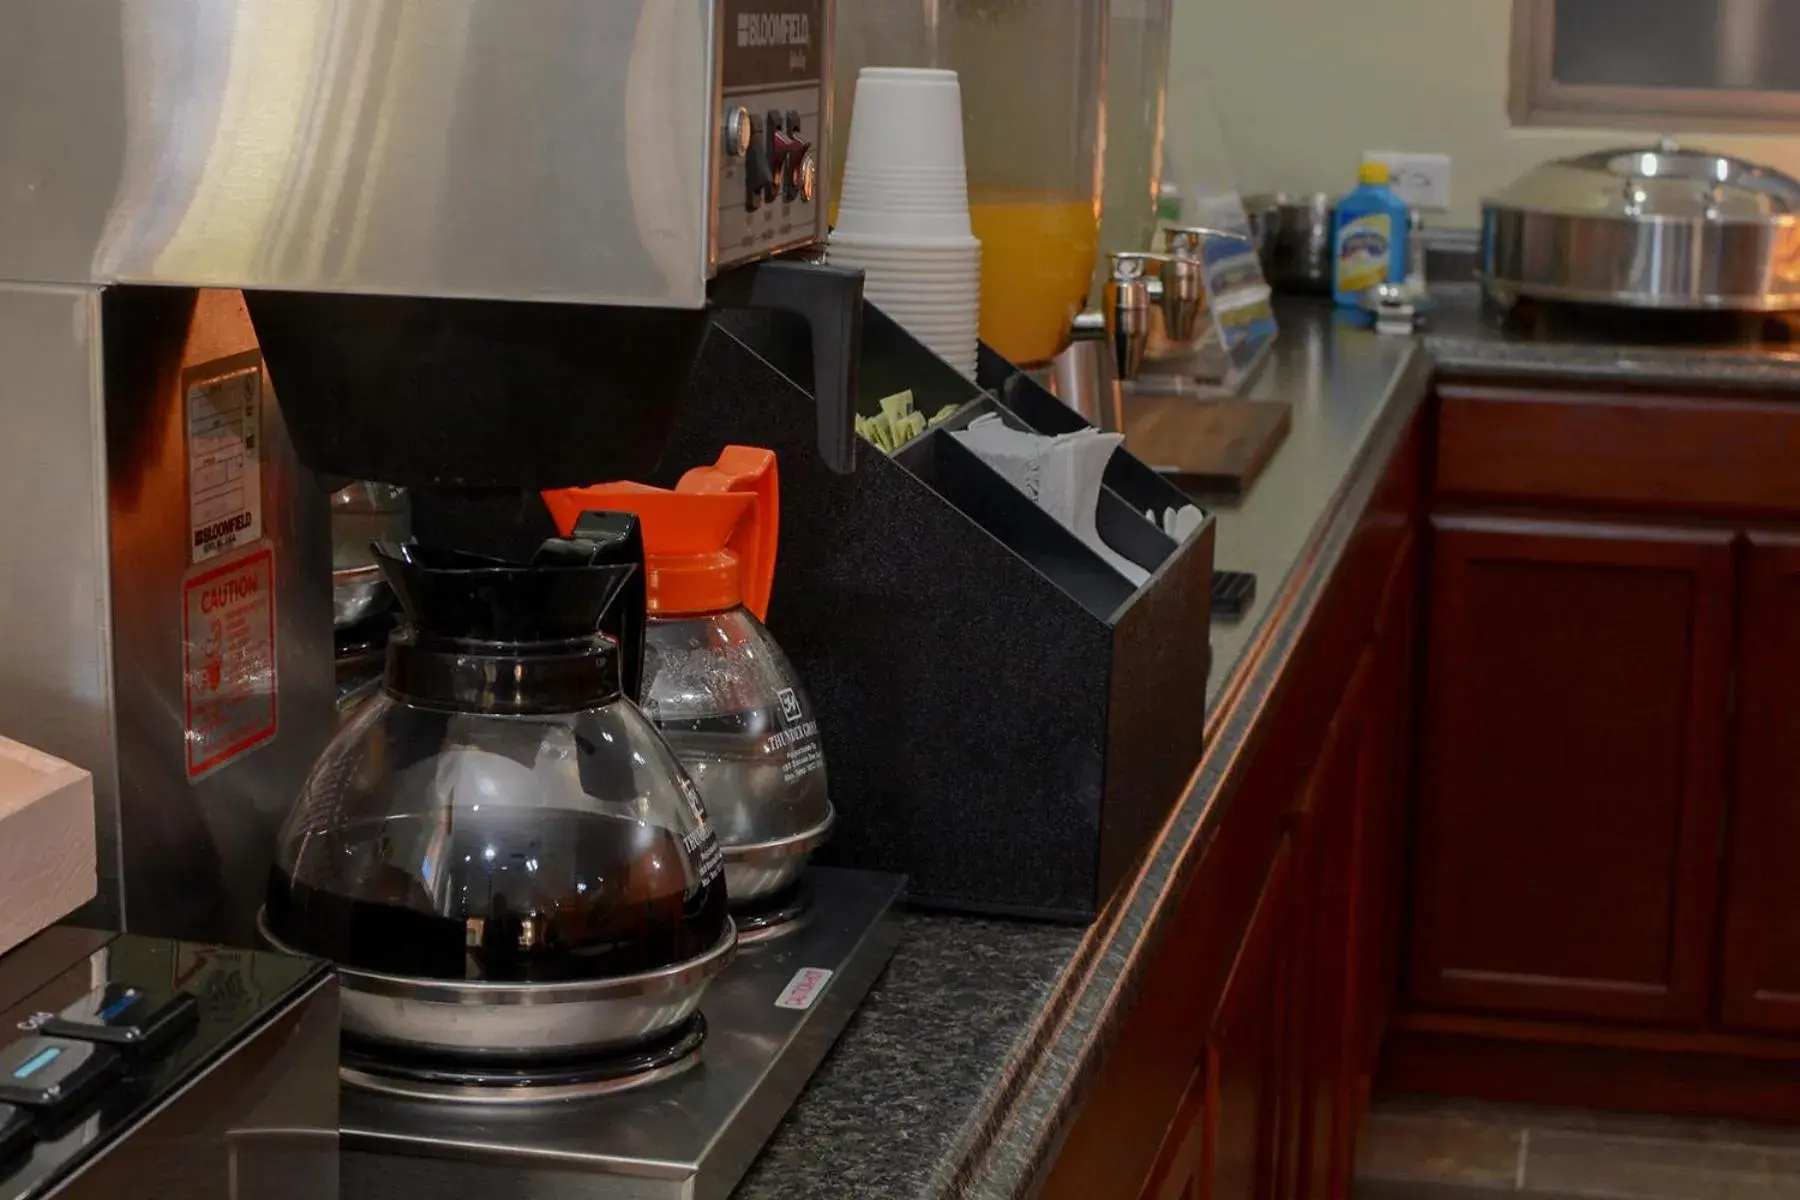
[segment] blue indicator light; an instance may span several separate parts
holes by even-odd
[[[63,1052],[61,1047],[51,1046],[40,1051],[12,1072],[12,1077],[17,1080],[25,1080],[60,1057]]]
[[[134,990],[128,990],[104,1007],[97,1015],[97,1019],[103,1022],[109,1021],[131,1008],[137,1002],[140,994]]]

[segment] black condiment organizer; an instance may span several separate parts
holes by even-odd
[[[958,374],[875,309],[865,306],[857,411],[873,416],[882,397],[909,389],[921,414],[964,405],[954,418],[889,455],[860,442],[855,473],[833,474],[816,453],[807,329],[779,313],[719,314],[699,357],[683,410],[656,481],[667,485],[732,442],[769,446],[780,456],[780,550],[768,624],[808,687],[823,734],[838,825],[819,862],[906,873],[913,902],[953,910],[1089,922],[1137,863],[1199,762],[1203,739],[1213,545],[1212,520],[1179,546],[1143,515],[1190,502],[1150,468],[1120,448],[1107,468],[1098,521],[1108,546],[1154,573],[1138,589],[950,434],[986,412],[1038,433],[1068,432],[1085,422],[1025,376],[1006,371],[999,397]],[[984,371],[1001,362],[983,348]]]

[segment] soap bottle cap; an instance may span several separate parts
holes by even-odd
[[[1372,185],[1385,185],[1389,183],[1391,178],[1389,168],[1385,163],[1378,161],[1366,161],[1361,164],[1358,177],[1361,184]]]

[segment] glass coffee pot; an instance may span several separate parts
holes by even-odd
[[[690,1015],[705,981],[729,959],[735,931],[727,914],[723,863],[699,794],[670,749],[634,703],[641,677],[643,618],[642,543],[632,517],[602,514],[520,563],[416,545],[378,545],[375,556],[405,610],[405,622],[391,639],[383,687],[336,736],[316,764],[281,832],[262,922],[275,944],[331,960],[342,968],[346,1034],[443,1053],[540,1055],[628,1043],[660,1034]],[[669,1001],[646,1008],[647,987]]]
[[[724,852],[728,895],[734,908],[754,907],[782,893],[801,873],[811,852],[827,838],[833,821],[823,751],[810,700],[785,656],[762,622],[771,593],[778,535],[779,489],[775,454],[767,449],[728,445],[715,465],[688,471],[672,491],[625,482],[545,493],[544,498],[559,529],[572,529],[578,516],[593,509],[636,513],[642,524],[648,566],[644,709],[699,787]]]

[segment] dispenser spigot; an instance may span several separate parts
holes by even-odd
[[[1228,230],[1205,226],[1172,226],[1163,228],[1165,249],[1170,256],[1179,255],[1200,261],[1205,242],[1216,240],[1237,242],[1250,247],[1254,246],[1254,240],[1248,232]]]
[[[1104,289],[1103,314],[1117,378],[1128,381],[1135,378],[1141,369],[1151,334],[1151,282],[1145,273],[1150,265],[1165,262],[1163,256],[1138,252],[1115,252],[1110,255],[1110,274]]]
[[[1182,344],[1193,341],[1200,332],[1206,297],[1204,270],[1204,245],[1208,237],[1217,236],[1219,232],[1201,227],[1169,227],[1164,230],[1165,254],[1160,273],[1162,285],[1160,300],[1166,337],[1171,343]]]

